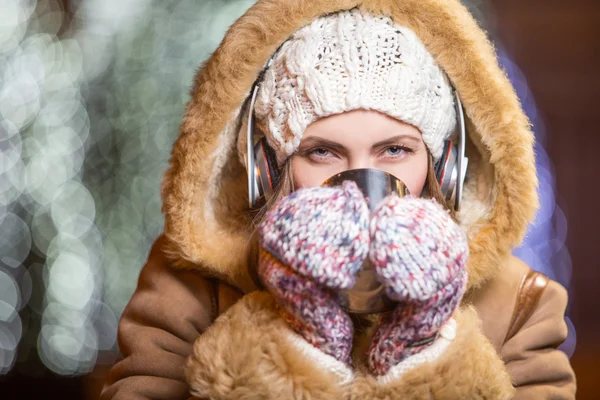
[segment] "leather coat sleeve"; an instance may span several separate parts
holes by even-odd
[[[118,333],[119,346],[123,357],[110,371],[101,395],[102,400],[140,399],[173,400],[190,398],[189,388],[184,377],[184,363],[192,349],[192,344],[211,323],[213,284],[196,273],[171,269],[161,249],[163,240],[162,236],[154,244],[147,262],[140,275],[137,289],[125,309],[119,324]]]
[[[561,351],[556,348],[566,340],[568,330],[564,317],[567,301],[567,292],[557,283],[550,280],[534,312],[521,329],[501,347],[500,354],[517,390],[515,399],[575,399],[576,384],[575,375],[570,365],[568,357]]]

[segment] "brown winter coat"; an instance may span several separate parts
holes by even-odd
[[[187,399],[191,394],[218,399],[422,399],[510,398],[529,399],[574,399],[575,379],[567,357],[555,348],[567,337],[564,319],[566,292],[556,283],[550,281],[534,310],[517,332],[508,332],[521,282],[529,268],[509,254],[519,244],[537,206],[533,135],[512,87],[499,67],[491,44],[458,0],[260,0],[232,26],[218,49],[198,73],[181,134],[174,147],[163,190],[163,209],[166,214],[165,235],[155,245],[140,277],[139,286],[124,313],[119,327],[119,342],[124,359],[112,368],[103,393],[103,399]],[[462,100],[466,112],[468,169],[462,210],[456,217],[470,239],[468,294],[457,316],[458,335],[437,361],[423,364],[383,386],[361,369],[360,340],[355,351],[356,372],[351,383],[341,384],[338,376],[292,343],[292,332],[279,317],[271,296],[258,290],[248,269],[246,249],[252,227],[247,211],[246,176],[242,161],[243,140],[236,140],[243,121],[244,102],[256,77],[271,54],[292,33],[320,15],[359,6],[373,13],[386,15],[414,31],[447,74]]]
[[[466,337],[463,343],[457,342],[457,346],[437,368],[413,374],[400,389],[373,387],[373,381],[365,377],[356,382],[354,398],[401,399],[431,399],[506,398],[499,393],[511,393],[513,384],[517,388],[514,399],[574,399],[575,383],[573,372],[564,353],[554,349],[566,338],[567,330],[563,316],[566,303],[566,291],[559,285],[551,281],[544,292],[536,310],[517,334],[505,342],[509,322],[516,299],[517,288],[529,267],[512,257],[500,274],[471,295],[471,300],[482,320],[481,330],[494,347],[492,352],[476,326],[470,326],[472,336]],[[184,366],[196,340],[211,326],[215,317],[226,312],[243,294],[218,280],[202,278],[197,272],[173,268],[164,253],[165,240],[162,236],[155,244],[140,277],[139,286],[123,314],[119,327],[119,343],[124,359],[114,366],[109,375],[102,396],[103,400],[140,399],[173,400],[190,398],[190,388],[184,378]],[[303,371],[293,371],[307,380],[315,381],[313,391],[327,385],[328,373],[301,362],[299,354],[290,354],[288,358],[270,362],[283,364],[278,368],[259,364],[265,356],[276,350],[275,333],[253,321],[248,313],[258,303],[271,301],[257,293],[252,304],[244,303],[227,314],[229,320],[240,319],[226,338],[221,331],[206,339],[211,341],[195,348],[195,353],[208,352],[209,356],[229,351],[222,359],[216,358],[205,374],[214,376],[215,398],[241,399],[292,398],[264,393],[265,388],[282,381],[283,368],[289,362]],[[238,382],[234,382],[227,369],[236,369],[235,365],[218,365],[228,361],[227,357],[237,358],[240,369],[260,369],[262,381],[252,382],[249,374]],[[314,398],[347,398],[351,397],[318,395]],[[510,381],[506,377],[499,356],[503,359]],[[451,390],[452,385],[468,385]],[[473,390],[482,385],[485,389]]]

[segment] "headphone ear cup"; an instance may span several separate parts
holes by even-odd
[[[277,185],[278,185],[280,176],[280,172],[277,166],[277,158],[275,150],[271,147],[264,136],[261,140],[263,143],[263,147],[265,155],[265,158],[269,172],[271,190],[274,190]]]
[[[279,181],[279,171],[277,167],[277,160],[275,151],[268,143],[265,137],[263,137],[255,144],[255,164],[257,172],[256,175],[256,181],[259,196],[264,197],[266,201],[273,193]]]
[[[439,160],[435,163],[434,168],[435,175],[437,181],[440,186],[442,185],[442,181],[444,177],[446,168],[448,162],[451,157],[453,142],[450,140],[445,140],[442,155]]]
[[[442,194],[447,201],[451,201],[455,196],[455,191],[457,187],[457,179],[459,178],[458,171],[458,148],[452,143],[454,142],[447,140],[444,145],[444,152],[436,168],[436,177]]]

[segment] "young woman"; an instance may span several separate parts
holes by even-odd
[[[165,234],[158,239],[141,274],[137,290],[122,316],[118,339],[124,359],[112,368],[103,392],[102,399],[186,399],[192,397],[222,399],[397,399],[463,399],[467,398],[574,399],[575,378],[566,355],[555,348],[566,338],[566,292],[557,284],[533,273],[510,252],[520,242],[537,205],[532,133],[513,90],[497,63],[492,47],[465,8],[455,0],[318,0],[290,1],[260,0],[232,26],[218,49],[200,71],[163,186]],[[461,209],[450,215],[433,168],[444,157],[444,141],[453,137],[457,126],[453,89],[457,92],[466,113],[468,167]],[[247,204],[245,133],[251,112],[276,156],[272,162],[281,175],[270,200],[252,211]],[[370,213],[367,200],[351,181],[339,187],[320,187],[324,180],[337,173],[358,168],[382,169],[403,181],[413,196],[407,198],[387,197]],[[338,292],[352,287],[364,262],[369,260],[394,307],[387,313],[367,316],[352,315],[338,303]],[[247,101],[259,76],[257,102],[251,111]]]

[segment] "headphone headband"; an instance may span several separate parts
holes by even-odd
[[[468,159],[465,155],[466,131],[464,116],[464,110],[456,89],[454,89],[455,104],[458,127],[458,142],[456,148],[450,145],[451,149],[455,149],[457,153],[455,159],[456,166],[447,164],[444,168],[444,172],[447,173],[449,169],[451,172],[451,181],[448,189],[447,196],[454,197],[454,210],[459,212],[462,201],[462,196],[467,167],[468,165]]]
[[[254,149],[254,108],[259,88],[258,81],[253,86],[252,96],[249,105],[247,135],[247,151],[245,157],[248,182],[249,207],[253,208],[256,202],[261,196],[259,192],[260,191],[257,178],[256,167],[256,163]]]

